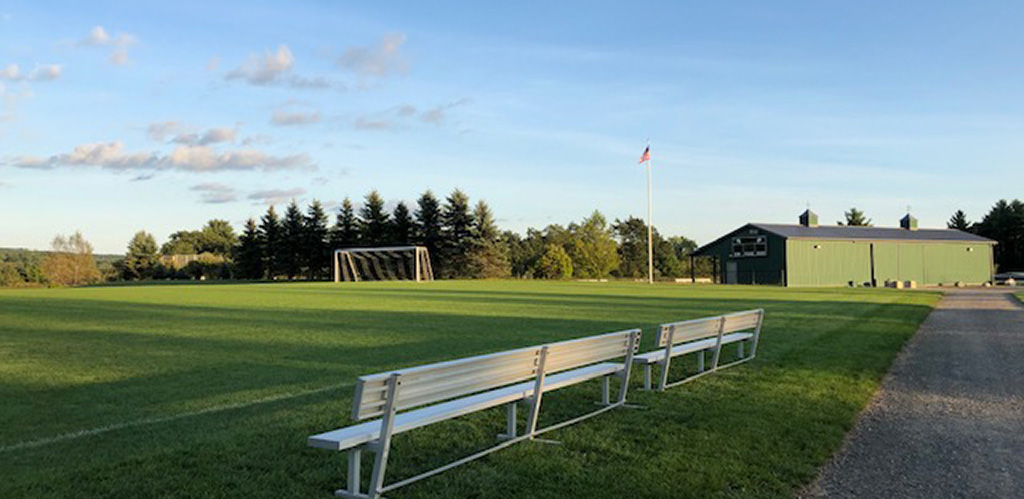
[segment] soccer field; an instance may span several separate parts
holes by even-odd
[[[227,284],[0,290],[0,497],[326,497],[343,485],[344,455],[305,447],[307,435],[347,425],[353,383],[358,375],[634,327],[644,329],[641,351],[652,350],[656,324],[753,308],[767,309],[757,360],[663,393],[643,392],[635,372],[629,402],[646,406],[643,410],[620,409],[544,436],[564,444],[524,443],[395,492],[389,497],[706,497],[788,497],[809,481],[838,446],[899,349],[940,298],[936,293],[857,289],[814,289],[513,281],[441,281],[432,283],[278,284]],[[395,437],[388,480],[396,480],[484,447],[504,428],[504,411],[499,408]],[[597,382],[545,395],[541,423],[592,409],[599,392]]]

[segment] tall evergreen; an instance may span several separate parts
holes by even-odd
[[[331,250],[358,246],[360,243],[359,231],[360,227],[359,221],[355,214],[354,208],[350,199],[346,197],[342,202],[338,213],[336,217],[336,222],[331,229],[330,237],[331,241]]]
[[[281,222],[273,206],[269,206],[265,215],[261,218],[261,222],[259,228],[259,243],[262,265],[266,278],[273,279],[282,273],[282,265],[280,248],[282,235]]]
[[[361,227],[361,235],[363,244],[369,246],[380,246],[387,245],[390,235],[389,221],[390,217],[384,208],[384,201],[377,190],[373,190],[365,196],[365,205],[360,209]]]
[[[994,257],[1000,271],[1016,270],[1024,268],[1024,203],[1018,200],[1008,201],[1004,199],[998,201],[976,226],[979,235],[993,239],[998,242],[994,249]]]
[[[430,254],[436,275],[442,275],[443,265],[440,256],[443,236],[442,235],[441,212],[440,203],[431,191],[427,189],[417,201],[417,209],[415,215],[415,232],[414,243],[426,247]]]
[[[330,262],[328,217],[321,203],[317,200],[313,200],[304,219],[304,261],[308,271],[308,277],[312,279],[322,279]]]
[[[957,210],[951,217],[947,224],[947,228],[968,232],[971,228],[970,223],[967,219],[966,214],[961,210]]]
[[[489,206],[482,200],[475,205],[472,216],[472,238],[468,256],[468,273],[470,277],[479,278],[495,278],[508,277],[510,273],[509,253],[508,247],[502,244],[501,236],[495,223]]]
[[[390,244],[401,245],[407,245],[411,244],[415,236],[415,224],[408,208],[404,202],[399,202],[395,208],[392,214],[390,227],[391,231]]]
[[[140,231],[135,234],[130,242],[124,259],[122,265],[125,280],[148,279],[153,277],[156,271],[159,261],[157,254],[157,245],[154,238],[151,234],[144,231]]]
[[[294,279],[302,273],[304,238],[304,218],[296,202],[292,200],[288,206],[284,215],[281,226],[281,242],[279,246],[283,273],[290,279]]]
[[[443,240],[441,249],[442,271],[442,277],[457,278],[467,277],[468,270],[467,266],[469,254],[472,246],[473,217],[469,210],[469,197],[462,191],[456,188],[447,198],[441,215]]]
[[[236,251],[235,259],[236,275],[243,279],[258,279],[262,278],[265,272],[260,243],[260,232],[255,220],[251,218],[246,221],[244,230],[239,240],[239,244]]]

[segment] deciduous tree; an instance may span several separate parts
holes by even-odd
[[[68,237],[57,235],[51,243],[52,252],[45,257],[42,264],[43,271],[49,283],[60,286],[75,286],[95,283],[100,280],[100,274],[94,258],[91,244],[87,242],[80,232],[76,233]]]

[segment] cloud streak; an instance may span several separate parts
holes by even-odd
[[[190,190],[202,193],[200,197],[202,202],[208,204],[219,204],[237,201],[237,192],[234,188],[224,184],[218,183],[201,183],[191,187]]]
[[[272,124],[280,126],[305,125],[317,123],[321,121],[321,114],[318,112],[309,112],[309,113],[294,111],[277,110],[273,114],[271,120]]]
[[[53,155],[45,158],[23,157],[7,163],[20,168],[51,169],[61,167],[94,167],[115,171],[144,170],[170,170],[199,173],[221,171],[266,171],[304,169],[316,169],[307,154],[276,156],[258,150],[218,151],[206,146],[179,146],[167,154],[156,152],[126,152],[121,140],[107,143],[94,143],[77,146],[70,152]]]
[[[349,47],[337,58],[336,64],[340,69],[354,73],[362,77],[369,77],[382,78],[394,75],[404,75],[408,73],[409,63],[400,51],[406,40],[406,35],[401,33],[386,34],[378,43],[370,45]]]
[[[252,193],[247,196],[247,199],[258,202],[259,204],[274,205],[282,203],[299,196],[306,194],[306,189],[299,187],[289,189],[274,189],[258,191]]]

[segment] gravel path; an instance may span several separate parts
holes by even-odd
[[[892,366],[869,408],[863,413],[842,449],[822,471],[818,481],[802,493],[802,497],[903,497],[928,498],[951,497],[1024,497],[1024,307],[1004,290],[950,290]]]

